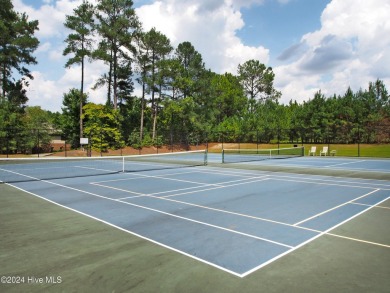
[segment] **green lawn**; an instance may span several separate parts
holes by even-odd
[[[324,146],[329,146],[329,153],[334,150],[336,151],[336,156],[359,157],[369,157],[386,158],[390,158],[390,144],[328,144],[304,144],[305,150],[305,155],[307,155],[309,149],[313,146],[317,146],[317,156]],[[224,143],[223,145],[220,143],[210,143],[209,146],[209,152],[220,152],[224,148],[231,148],[235,149],[239,148],[244,149],[274,149],[279,147],[284,148],[293,147],[295,144],[259,144],[259,145],[252,143]],[[301,146],[299,143],[296,145]]]
[[[336,150],[336,156],[366,157],[390,158],[390,144],[359,144],[361,145],[355,144],[329,144],[329,151]],[[305,144],[305,155],[306,155],[311,146],[317,146],[317,156],[324,146],[328,146],[327,144]]]

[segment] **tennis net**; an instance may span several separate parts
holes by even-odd
[[[189,167],[207,165],[207,151],[203,150],[201,151],[175,152],[169,153],[146,155],[123,156],[76,158],[56,158],[52,157],[40,158],[22,158],[0,159],[0,183],[11,183],[38,180],[49,180],[67,178],[102,175],[109,174],[127,172],[138,172]]]
[[[273,159],[283,159],[304,156],[304,146],[289,148],[265,149],[223,149],[222,154],[222,163],[233,163],[246,162],[266,160]]]

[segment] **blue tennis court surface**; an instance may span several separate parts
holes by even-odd
[[[240,163],[237,164],[273,166],[282,166],[298,168],[318,168],[332,170],[343,170],[361,172],[378,172],[390,174],[390,159],[378,159],[356,158],[334,157],[307,157],[299,157],[286,159],[266,160]],[[211,154],[209,157],[209,161],[220,163],[221,161],[221,156],[217,154]]]
[[[11,183],[16,187],[57,204],[158,244],[238,276],[243,277],[324,234],[345,222],[390,198],[390,180],[371,180],[324,176],[281,173],[218,168],[208,166],[143,172],[108,174],[95,176]],[[309,165],[324,168],[351,168],[390,172],[390,160],[358,160],[331,158],[305,158],[267,161],[266,164],[293,164],[304,167]],[[29,179],[34,176],[29,173]]]

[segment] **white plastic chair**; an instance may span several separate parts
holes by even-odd
[[[320,156],[325,155],[323,156],[327,156],[328,152],[328,147],[326,146],[324,146],[322,150],[321,152],[320,150]]]
[[[308,153],[309,157],[311,155],[315,156],[316,154],[316,146],[312,146]]]

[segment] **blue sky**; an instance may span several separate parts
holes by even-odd
[[[239,65],[250,59],[256,59],[265,64],[272,67],[275,73],[275,87],[282,92],[281,102],[286,103],[292,99],[300,102],[312,98],[315,92],[320,90],[326,95],[343,94],[349,86],[354,90],[367,87],[368,82],[382,79],[390,88],[390,68],[384,64],[390,64],[390,20],[390,5],[389,0],[197,0],[134,0],[134,6],[146,32],[154,27],[169,37],[174,47],[185,41],[190,41],[201,54],[207,68],[219,73],[230,72],[235,74]],[[39,105],[48,110],[60,111],[63,94],[73,87],[79,88],[80,67],[63,68],[68,57],[62,56],[64,40],[69,32],[63,26],[65,15],[69,14],[80,4],[82,0],[12,0],[16,10],[27,13],[30,19],[39,19],[40,29],[37,35],[41,45],[35,53],[39,64],[30,68],[34,77],[28,92],[30,105]],[[102,73],[107,71],[106,66],[98,61],[87,65],[86,87],[91,101],[102,104],[105,100],[105,90],[91,90],[93,85]]]
[[[263,45],[271,50],[272,63],[277,63],[277,57],[285,50],[295,44],[299,43],[300,39],[305,33],[317,30],[321,27],[320,17],[322,12],[330,1],[328,0],[317,0],[313,1],[301,0],[295,0],[285,4],[275,1],[267,1],[261,5],[242,9],[241,11],[245,23],[245,27],[237,32],[237,34],[245,44],[253,46]]]

